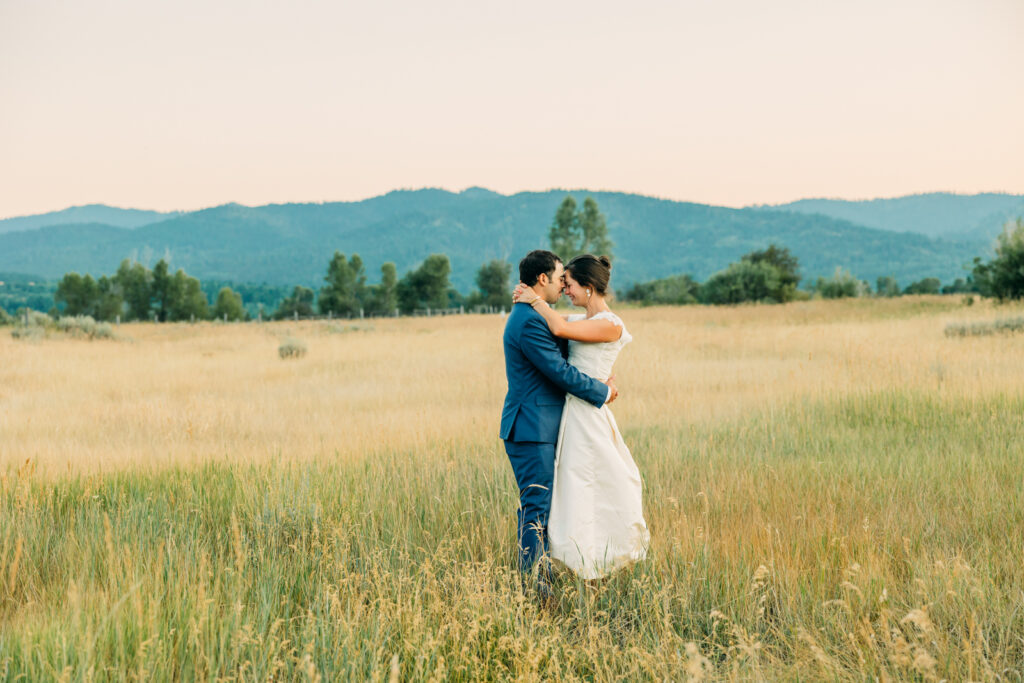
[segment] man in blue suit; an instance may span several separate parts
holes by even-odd
[[[610,379],[607,384],[583,374],[567,362],[567,345],[554,337],[542,316],[528,304],[518,303],[513,305],[505,327],[503,340],[508,389],[503,408],[500,431],[519,488],[518,539],[520,570],[530,573],[547,549],[547,521],[551,503],[555,450],[566,393],[570,393],[598,407],[613,400],[618,393]],[[559,258],[550,251],[536,250],[526,255],[519,264],[520,280],[550,304],[556,303],[562,293],[564,268]],[[543,568],[538,578],[538,587],[543,593],[547,591],[546,572]]]

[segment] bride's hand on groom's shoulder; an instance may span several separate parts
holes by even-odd
[[[536,294],[521,281],[516,287],[513,293],[513,302],[516,303],[520,302],[530,304],[532,300],[537,298]]]

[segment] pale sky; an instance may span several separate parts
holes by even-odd
[[[233,201],[248,204],[362,199],[399,188],[484,186],[504,193],[555,188],[607,189],[728,206],[783,202],[806,197],[869,198],[932,191],[1024,191],[1024,0],[761,0],[498,2],[463,0],[357,2],[235,0],[0,0],[0,218],[93,203],[161,210],[201,208]]]

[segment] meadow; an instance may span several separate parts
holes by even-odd
[[[648,559],[598,583],[558,576],[558,604],[544,607],[522,597],[513,565],[515,484],[496,431],[505,385],[499,316],[227,324],[120,325],[115,339],[89,341],[57,335],[17,340],[0,327],[0,680],[965,680],[1020,680],[1024,673],[1024,334],[946,337],[944,327],[1021,315],[1020,306],[966,305],[960,297],[906,297],[888,300],[811,301],[775,306],[620,309],[634,338],[615,368],[621,396],[612,407],[645,480],[645,514],[652,536]],[[282,360],[277,347],[289,337],[304,342],[306,355]]]

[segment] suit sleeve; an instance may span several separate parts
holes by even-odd
[[[520,345],[524,354],[533,365],[552,382],[568,393],[599,407],[605,403],[610,394],[610,388],[603,383],[580,372],[563,358],[556,340],[542,320],[528,320],[524,326],[520,339]]]

